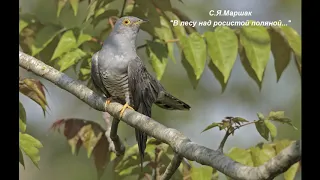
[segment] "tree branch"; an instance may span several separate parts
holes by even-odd
[[[154,120],[130,109],[126,109],[121,120],[119,116],[119,112],[123,105],[113,102],[105,106],[106,98],[99,95],[80,83],[72,79],[66,75],[51,67],[31,56],[19,51],[19,66],[30,71],[50,81],[58,86],[74,95],[93,108],[99,111],[106,111],[112,116],[119,119],[131,126],[147,133],[148,135],[153,137],[170,145],[174,151],[181,156],[204,165],[210,166],[230,177],[234,179],[247,180],[254,180],[271,179],[287,170],[292,165],[301,159],[301,141],[299,140],[295,142],[281,152],[276,156],[261,166],[255,167],[246,166],[236,162],[223,154],[222,152],[213,150],[195,143],[178,131],[176,129],[168,128]]]
[[[182,157],[179,154],[175,153],[173,158],[170,163],[167,167],[166,170],[163,175],[161,179],[162,180],[170,180],[170,179],[175,172],[178,168],[180,165],[182,161]]]
[[[113,132],[115,131],[111,128],[114,128],[115,124],[114,123],[118,124],[119,121],[113,119],[111,123],[111,117],[109,113],[105,112],[103,112],[103,118],[105,121],[107,129],[105,133],[105,135],[109,143],[109,150],[113,152],[118,156],[121,155],[123,155],[125,151],[125,147],[121,141],[117,134],[117,132]],[[117,128],[116,129],[117,131]]]

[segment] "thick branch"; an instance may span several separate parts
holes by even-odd
[[[126,109],[121,120],[131,126],[147,133],[148,135],[153,137],[170,145],[176,153],[190,160],[195,161],[201,164],[210,166],[234,179],[252,180],[271,179],[287,170],[292,165],[300,160],[301,156],[301,141],[299,140],[295,142],[269,161],[258,167],[251,167],[243,165],[234,161],[219,151],[216,151],[194,143],[180,132],[174,129],[165,127],[165,126],[150,118],[132,110]],[[123,108],[121,104],[112,102],[104,107],[106,99],[103,97],[98,95],[88,88],[80,83],[70,78],[66,75],[60,72],[38,60],[24,53],[19,51],[19,66],[33,72],[38,75],[43,77],[52,82],[61,88],[71,93],[95,109],[101,111],[106,111],[115,118],[119,118],[119,111]]]

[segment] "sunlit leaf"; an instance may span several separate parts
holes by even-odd
[[[197,79],[193,68],[188,61],[185,56],[184,53],[181,53],[181,62],[183,66],[187,73],[187,75],[194,89],[196,89],[196,88],[198,84],[200,79]]]
[[[206,127],[202,132],[204,132],[215,127],[218,127],[219,125],[219,123],[212,123],[212,124]]]
[[[78,15],[77,14],[79,2],[79,0],[69,0],[71,6],[74,12],[74,16]]]
[[[242,164],[250,166],[253,166],[253,162],[252,159],[251,154],[248,150],[235,147],[230,149],[227,155],[228,156],[235,161],[236,161]]]
[[[69,30],[65,32],[60,39],[60,40],[55,50],[51,59],[52,60],[58,57],[59,57],[65,53],[68,52],[73,49],[78,47],[83,43],[91,39],[91,36],[86,34],[80,33],[78,39],[76,37],[73,31],[71,30]]]
[[[273,111],[269,113],[268,119],[275,121],[280,122],[284,124],[288,124],[293,127],[293,128],[297,130],[297,128],[292,124],[292,120],[287,117],[284,116],[284,111],[277,111],[275,112]]]
[[[287,41],[293,52],[295,56],[296,64],[297,62],[299,73],[301,69],[301,38],[300,36],[292,27],[288,26],[282,26],[280,27],[283,34],[283,35]]]
[[[89,3],[88,11],[87,15],[86,20],[87,21],[94,15],[96,6],[97,6],[97,2],[99,1],[93,0],[95,1],[91,1],[90,5]]]
[[[180,40],[180,38],[186,36],[186,31],[184,27],[185,26],[181,26],[177,25],[179,26],[173,26],[172,28],[174,33],[176,37]],[[172,12],[168,11],[165,12],[165,13],[167,17],[171,20],[177,20],[180,25],[180,23],[181,22],[179,18],[179,17]]]
[[[233,30],[228,27],[222,26],[224,27],[217,27],[214,32],[208,32],[204,33],[204,38],[205,36],[208,46],[208,53],[213,63],[222,74],[223,76],[222,82],[226,84],[228,80],[235,61],[237,56],[238,48],[238,41],[237,37],[233,31]]]
[[[156,34],[158,37],[166,42],[174,39],[173,33],[172,32],[171,27],[168,21],[162,16],[160,16],[160,23],[161,27],[154,27],[154,30]],[[175,60],[173,48],[173,43],[171,42],[169,43],[167,43],[168,53],[168,54],[173,62],[175,62]]]
[[[19,21],[19,35],[23,29],[28,26],[28,22],[25,21],[21,19]]]
[[[272,141],[274,140],[277,135],[277,129],[275,125],[270,122],[270,121],[266,119],[265,121],[264,119],[264,123],[268,129],[269,130]]]
[[[212,173],[213,169],[211,167],[207,166],[195,167],[193,166],[191,169],[191,177],[192,179],[203,180],[211,180]]]
[[[24,160],[22,152],[20,146],[19,148],[19,163],[25,168]]]
[[[45,115],[46,108],[48,105],[46,99],[46,97],[44,91],[45,87],[44,86],[39,80],[31,79],[26,78],[21,81],[19,81],[19,91],[26,96],[30,98],[38,104],[40,105],[43,111],[44,115]]]
[[[264,121],[261,120],[256,122],[255,121],[255,125],[257,130],[262,137],[268,141],[269,139],[269,132],[270,132],[268,128],[265,124]]]
[[[294,180],[297,172],[298,172],[300,165],[300,163],[298,162],[294,164],[284,173],[284,179],[287,180]]]
[[[240,33],[240,42],[243,47],[244,47],[246,55],[249,61],[250,66],[251,66],[260,82],[263,80],[263,77],[265,69],[269,60],[271,47],[270,41],[270,37],[265,27],[259,26],[251,25],[249,26],[245,26],[241,28]]]
[[[189,38],[186,36],[182,38],[181,39],[180,45],[182,46],[182,49],[186,59],[189,63],[193,69],[196,76],[196,80],[199,80],[204,70],[206,63],[206,45],[204,39],[202,38],[200,34],[195,32],[195,33],[190,34]]]
[[[57,62],[57,63],[60,67],[60,71],[64,71],[77,63],[80,59],[85,57],[87,54],[81,50],[79,49],[75,49],[74,51],[67,53],[60,58]]]
[[[19,127],[21,131],[21,132],[25,132],[26,128],[26,113],[24,108],[21,102],[19,100]]]
[[[262,86],[262,82],[260,81],[259,80],[255,72],[251,66],[245,51],[244,47],[240,44],[239,45],[239,50],[238,50],[241,62],[244,68],[250,77],[255,81],[261,91]]]
[[[54,37],[60,33],[63,29],[62,29],[59,27],[48,25],[46,26],[44,26],[40,31],[36,33],[35,41],[34,42],[31,46],[32,56],[34,56],[36,55],[41,51],[52,41]]]
[[[258,146],[250,148],[252,157],[252,160],[254,164],[254,166],[259,166],[263,164],[268,161],[276,155],[276,152],[274,148],[269,144],[263,144],[262,148],[258,147]]]
[[[271,39],[271,48],[273,55],[275,63],[275,68],[277,76],[277,80],[278,82],[283,72],[286,68],[288,65],[290,61],[291,50],[288,44],[284,38],[279,32],[271,28],[269,31]]]
[[[165,45],[159,41],[147,41],[147,46],[146,51],[148,56],[149,54],[150,61],[154,71],[155,71],[157,79],[159,80],[161,79],[164,72],[165,71],[168,60],[167,57],[168,57],[168,53],[167,49]]]
[[[177,16],[178,16],[181,21],[192,21],[186,14],[182,13],[179,9],[175,8],[172,8],[172,12]],[[190,34],[197,31],[195,27],[189,26],[184,26],[185,29],[188,34]]]
[[[22,151],[28,156],[37,168],[39,168],[38,165],[39,159],[40,161],[39,149],[43,147],[40,141],[39,141],[33,137],[27,134],[26,134],[19,132],[19,146]]]
[[[58,18],[60,15],[61,11],[64,7],[66,4],[67,0],[58,0],[57,16]]]

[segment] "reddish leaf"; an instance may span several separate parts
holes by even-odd
[[[20,92],[36,102],[36,103],[40,105],[43,110],[45,116],[46,107],[50,108],[49,107],[46,100],[45,91],[44,93],[45,86],[38,80],[26,78],[19,81],[19,90]]]
[[[98,176],[98,178],[101,178],[105,169],[107,165],[110,160],[109,143],[107,139],[103,136],[96,145],[93,151],[94,162],[97,170]]]
[[[101,177],[110,159],[109,143],[107,139],[104,135],[105,131],[100,125],[92,121],[87,120],[70,118],[71,119],[65,119],[57,120],[50,128],[54,130],[58,130],[64,124],[64,135],[67,139],[70,146],[72,150],[72,154],[76,154],[77,155],[81,146],[86,147],[89,158],[92,152],[93,153],[95,166],[96,166],[99,179]]]

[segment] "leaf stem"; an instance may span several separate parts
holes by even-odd
[[[218,149],[221,152],[223,152],[223,148],[229,136],[235,132],[235,130],[239,129],[241,127],[249,125],[257,122],[256,120],[251,122],[250,122],[240,125],[233,127],[232,126],[227,129],[226,132],[226,133],[221,142]],[[232,120],[231,118],[230,121],[230,125],[232,121]]]

